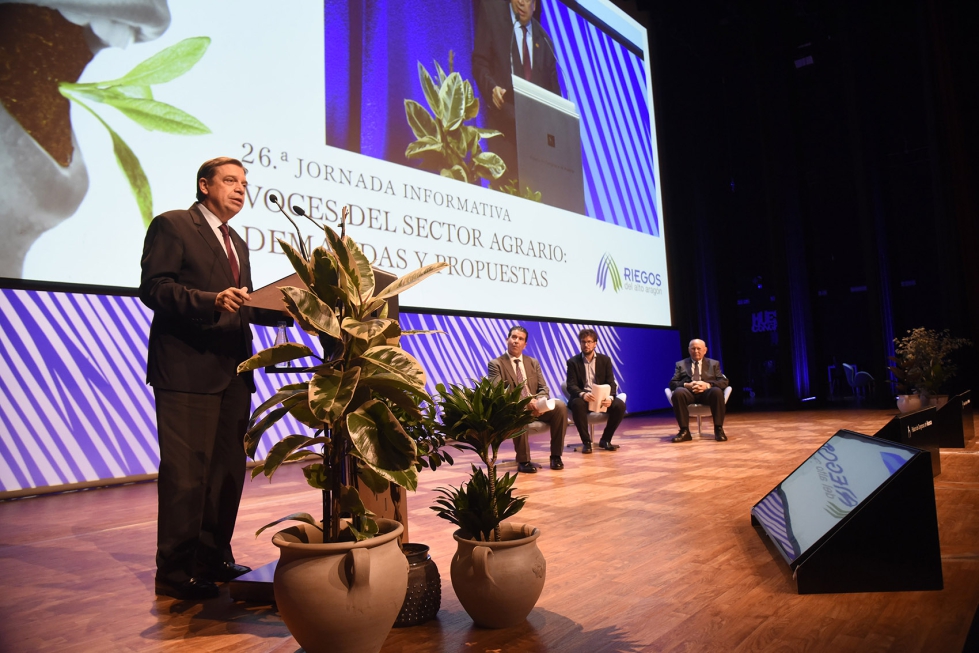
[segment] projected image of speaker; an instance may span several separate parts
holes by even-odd
[[[942,590],[943,582],[933,477],[928,453],[918,449],[841,429],[751,509],[752,525],[762,528],[791,569],[799,594],[929,590]]]
[[[940,446],[940,437],[939,430],[936,425],[937,411],[936,407],[928,407],[917,411],[898,415],[893,418],[874,434],[875,437],[910,446],[927,451],[931,456],[932,475],[937,476],[941,473]]]

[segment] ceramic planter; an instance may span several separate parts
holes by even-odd
[[[457,596],[466,611],[477,625],[489,628],[503,628],[523,622],[534,607],[543,589],[546,573],[546,562],[536,543],[541,531],[529,525],[504,523],[501,527],[501,542],[481,542],[471,539],[462,529],[453,533],[458,547],[451,564],[451,582]]]
[[[319,530],[304,523],[276,533],[272,540],[281,552],[275,572],[273,585],[277,607],[290,632],[307,653],[375,653],[379,651],[397,616],[405,597],[409,564],[397,543],[404,526],[394,520],[378,519],[379,533],[376,537],[359,542],[324,544]]]
[[[922,400],[920,396],[916,394],[912,394],[908,395],[897,395],[897,407],[900,413],[902,414],[916,411],[922,408]]]
[[[407,591],[403,605],[393,627],[403,627],[419,625],[433,619],[438,613],[441,603],[441,578],[436,564],[429,554],[429,546],[417,543],[403,543],[402,549],[408,560],[409,566]]]

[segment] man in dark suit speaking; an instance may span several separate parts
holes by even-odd
[[[522,396],[533,396],[534,400],[528,406],[537,420],[548,423],[550,427],[550,468],[556,470],[564,469],[562,455],[567,425],[567,406],[561,399],[554,399],[554,408],[541,410],[538,406],[538,400],[548,400],[550,393],[538,361],[528,356],[522,355],[527,343],[527,330],[521,326],[514,326],[509,330],[507,342],[507,352],[488,362],[488,377],[492,380],[505,383],[509,389],[523,384],[524,390]],[[524,434],[513,440],[517,455],[518,471],[525,473],[536,473],[536,468],[531,464],[529,440],[528,435]]]
[[[689,428],[689,408],[690,403],[707,404],[710,408],[714,426],[715,441],[727,441],[723,428],[725,413],[724,389],[728,387],[729,382],[722,372],[719,362],[705,357],[707,350],[705,342],[699,339],[693,339],[688,346],[690,357],[676,363],[674,376],[668,385],[673,392],[672,402],[679,429],[678,434],[671,439],[674,443],[692,440]]]
[[[606,408],[607,420],[599,445],[603,450],[613,451],[619,448],[610,442],[625,413],[625,403],[617,397],[617,387],[614,376],[611,358],[595,351],[599,337],[594,329],[586,328],[579,331],[579,341],[581,353],[567,360],[566,387],[569,399],[568,406],[583,444],[582,454],[592,453],[593,447],[587,421],[590,403],[593,399],[592,390],[596,385],[610,385],[610,395],[601,403]]]
[[[272,324],[283,315],[244,307],[252,285],[247,244],[226,224],[244,207],[246,174],[239,160],[223,157],[204,162],[197,174],[197,203],[188,209],[166,212],[153,219],[146,234],[141,264],[140,298],[154,313],[148,343],[147,382],[154,387],[160,450],[158,535],[156,593],[183,599],[205,599],[219,594],[215,582],[228,581],[251,570],[235,563],[230,545],[245,475],[245,456],[242,439],[249,416],[251,394],[255,388],[251,373],[238,376],[237,365],[252,355],[250,321]]]
[[[473,74],[481,97],[481,107],[485,107],[487,127],[501,131],[503,136],[487,140],[489,147],[503,159],[508,167],[501,180],[518,179],[515,134],[515,124],[512,73],[560,96],[557,67],[552,44],[539,22],[533,19],[537,0],[481,0],[477,22],[472,63]]]

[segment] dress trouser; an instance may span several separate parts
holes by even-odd
[[[223,562],[234,563],[231,542],[245,476],[245,457],[243,439],[249,415],[251,392],[243,379],[236,376],[223,392],[216,394],[201,394],[155,389],[156,407],[161,459],[158,480],[158,530],[157,577],[178,583],[198,575],[208,567]]]
[[[589,412],[588,403],[580,397],[574,397],[569,401],[568,406],[583,444],[591,441],[587,420]],[[607,420],[601,440],[610,442],[616,430],[624,417],[625,409],[625,404],[620,398],[613,398],[612,404],[606,409]]]
[[[707,404],[710,408],[714,426],[722,426],[725,415],[724,391],[717,387],[711,387],[708,391],[701,393],[694,393],[687,389],[680,387],[675,390],[672,396],[672,400],[675,416],[680,429],[689,429],[689,413],[688,406],[692,403]]]
[[[555,400],[555,408],[536,417],[538,421],[548,423],[550,427],[550,456],[559,457],[563,455],[565,433],[567,428],[567,405],[561,400]],[[517,462],[522,463],[531,461],[530,455],[529,436],[525,434],[513,439]]]

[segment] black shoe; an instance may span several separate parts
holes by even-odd
[[[728,439],[724,432],[723,428],[720,426],[715,426],[714,428],[715,440],[720,442],[727,441]]]
[[[616,451],[619,447],[618,445],[614,445],[609,441],[603,439],[600,441],[599,446],[602,449],[609,451]]]
[[[593,453],[593,447],[592,442],[584,442],[582,448],[582,453],[585,454],[589,454]]]
[[[686,428],[681,428],[677,435],[673,437],[671,441],[675,443],[687,441],[691,441],[692,437],[690,431]]]
[[[227,562],[222,562],[217,565],[209,567],[202,573],[202,577],[214,582],[228,582],[253,570],[249,567]]]
[[[159,579],[155,580],[155,594],[162,596],[168,596],[182,600],[200,600],[214,598],[219,595],[219,588],[211,581],[196,577],[192,577],[185,581],[177,583]]]
[[[537,469],[532,463],[528,462],[518,462],[517,471],[520,473],[537,473]]]
[[[564,465],[560,456],[550,456],[550,468],[553,470],[564,470]]]

